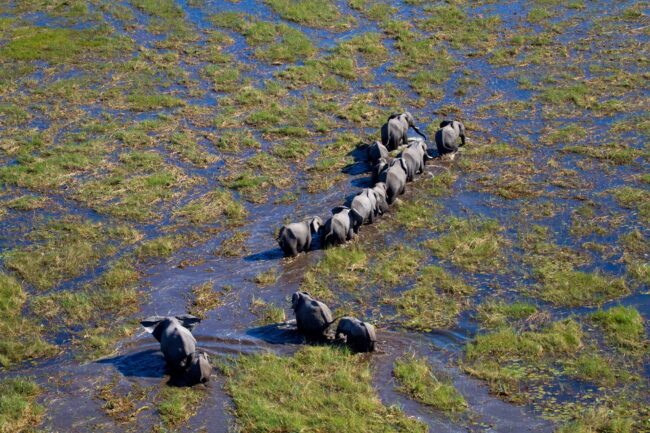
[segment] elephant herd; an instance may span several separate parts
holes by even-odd
[[[427,136],[418,129],[411,113],[392,114],[381,129],[382,142],[376,142],[368,147],[368,158],[373,166],[372,171],[373,187],[364,189],[353,198],[349,207],[341,206],[334,208],[331,217],[324,223],[318,215],[305,221],[285,225],[280,229],[277,241],[286,256],[293,256],[311,249],[313,236],[319,232],[322,247],[326,248],[348,242],[356,235],[363,224],[372,224],[378,216],[387,212],[398,196],[405,192],[406,183],[414,180],[416,174],[423,173],[426,161],[430,158],[426,142]],[[207,354],[197,351],[196,340],[191,332],[200,319],[187,314],[178,316],[152,316],[141,321],[142,326],[156,338],[172,376],[188,384],[204,383],[209,380],[212,370]],[[292,294],[292,309],[295,314],[297,329],[308,341],[332,341],[328,330],[338,320],[334,341],[346,345],[355,352],[371,352],[375,350],[376,334],[374,326],[352,317],[334,318],[330,309],[323,303],[311,297],[309,293],[299,291]],[[439,155],[458,151],[457,139],[461,137],[461,146],[465,144],[465,126],[457,121],[443,121],[435,136],[435,140]],[[425,139],[409,139],[407,133],[411,127]],[[389,152],[398,149],[402,146],[406,146],[397,158],[390,158]]]
[[[408,112],[398,114],[392,114],[381,128],[382,142],[378,141],[368,147],[368,159],[372,166],[372,188],[365,188],[354,197],[349,206],[339,206],[332,209],[332,216],[324,222],[318,215],[304,221],[284,225],[279,231],[277,240],[280,247],[286,256],[294,256],[311,249],[313,237],[318,233],[320,237],[321,245],[325,248],[346,243],[355,237],[363,224],[371,224],[381,215],[387,212],[398,196],[405,192],[407,182],[413,181],[416,175],[424,172],[426,161],[433,158],[429,155],[426,142],[427,136],[415,125],[413,116]],[[435,136],[435,140],[439,155],[452,153],[458,150],[457,138],[461,138],[461,146],[465,144],[465,126],[459,121],[443,121]],[[408,139],[408,128],[412,128],[425,139]],[[406,146],[397,158],[390,158],[390,152],[402,146]]]

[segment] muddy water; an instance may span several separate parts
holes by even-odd
[[[359,189],[369,185],[368,166],[359,154],[354,164],[345,169],[346,179],[323,193],[309,194],[299,187],[297,202],[286,205],[274,205],[272,196],[266,204],[246,204],[250,215],[242,230],[250,233],[243,257],[227,258],[214,255],[228,233],[207,235],[194,246],[183,249],[168,259],[150,263],[142,269],[146,276],[142,286],[148,297],[138,316],[184,313],[191,296],[189,288],[211,280],[217,289],[226,285],[235,288],[224,296],[223,305],[210,312],[194,332],[201,348],[216,357],[270,351],[287,357],[301,347],[302,341],[291,323],[258,327],[256,315],[250,310],[252,298],[261,298],[271,304],[283,306],[290,320],[288,297],[298,288],[306,268],[323,256],[319,250],[291,259],[283,259],[273,234],[285,216],[297,219],[307,215],[326,216],[331,208],[340,205]],[[488,393],[485,385],[465,375],[456,368],[455,361],[478,328],[470,313],[465,313],[456,328],[425,333],[410,332],[379,323],[380,352],[371,356],[374,384],[384,404],[401,406],[407,414],[420,418],[434,432],[484,431],[489,432],[552,432],[553,425],[530,407],[509,404]],[[94,362],[78,363],[69,352],[47,361],[21,366],[8,374],[33,375],[46,389],[43,403],[47,410],[45,430],[61,432],[114,431],[148,431],[159,422],[151,403],[169,379],[157,343],[142,330],[133,337],[118,344],[115,355]],[[463,57],[462,71],[482,79],[481,85],[471,87],[462,102],[455,94],[462,72],[456,71],[446,86],[444,99],[411,109],[423,126],[447,113],[441,107],[461,103],[464,119],[477,119],[469,141],[482,142],[488,135],[499,142],[514,143],[522,132],[536,143],[547,121],[540,112],[515,121],[496,115],[479,117],[478,108],[487,101],[529,99],[533,93],[519,88],[516,77],[507,77],[508,68],[493,67],[482,57]],[[451,416],[428,409],[396,391],[391,372],[395,358],[409,352],[428,357],[436,372],[449,377],[468,401],[472,415]],[[472,188],[472,180],[456,166],[461,159],[470,157],[461,154],[456,162],[437,161],[427,169],[431,176],[448,169],[460,175],[451,196],[439,199],[446,215],[479,214],[505,223],[510,239],[516,238],[516,227],[506,223],[523,219],[518,206]],[[569,235],[571,208],[607,189],[622,184],[642,167],[616,166],[605,172],[582,173],[588,189],[552,198],[561,210],[551,223],[561,241],[569,246],[579,246]],[[229,400],[223,390],[223,378],[215,370],[214,380],[206,389],[202,406],[183,431],[227,432],[234,424]],[[97,389],[114,382],[115,393],[126,394],[141,386],[147,396],[136,403],[138,413],[133,422],[120,422],[105,414]],[[200,29],[212,29],[207,15],[224,10],[235,10],[266,18],[275,16],[268,7],[251,0],[236,2],[208,2],[201,9],[180,1],[189,20]],[[341,33],[300,27],[322,49],[335,46],[337,41],[369,31],[381,31],[375,22],[367,20],[341,3],[341,11],[358,15],[358,26]],[[270,78],[279,67],[260,67],[242,36],[233,34],[235,43],[224,50],[254,68],[248,73],[255,81]],[[511,30],[522,24],[523,2],[514,1],[476,7],[471,14],[500,14],[505,28]],[[520,272],[510,274],[478,275],[471,283],[477,287],[476,304],[493,296],[493,286],[512,287],[522,278]],[[375,227],[363,227],[361,237],[377,245],[407,242],[414,245],[428,237],[426,233],[414,237],[396,229],[387,233]],[[27,228],[33,224],[29,216],[16,226],[15,221],[2,222],[1,248],[19,245]],[[391,83],[403,92],[412,94],[407,82],[397,79],[389,70],[390,63],[374,69],[373,87]],[[198,170],[208,181],[194,190],[188,200],[217,185],[216,176],[223,174],[224,163],[218,163],[206,170]],[[100,221],[107,219],[68,199],[51,194],[53,201],[66,210]],[[625,299],[610,302],[636,306],[646,318],[650,312],[648,293],[637,291]],[[255,285],[254,276],[276,267],[280,276],[276,283],[264,289]],[[129,33],[141,46],[152,47],[161,39],[141,29]],[[621,265],[597,258],[588,270],[599,269],[619,275],[625,272]],[[536,145],[531,156],[533,164],[541,164],[553,157],[554,149]],[[568,309],[546,306],[555,318],[586,313],[590,308]],[[189,101],[205,106],[218,105],[219,95],[209,92],[198,100],[187,97]],[[163,223],[142,226],[149,237],[164,232],[170,221],[166,217]],[[399,16],[408,20],[418,15],[418,8],[398,3]],[[600,15],[610,7],[612,2],[590,2],[588,14]],[[200,78],[197,65],[183,65],[205,90],[211,85]],[[618,235],[636,225],[630,219],[605,240],[614,243]],[[604,129],[617,117],[590,119],[585,121]],[[408,201],[422,193],[412,184],[401,200]],[[307,181],[303,167],[296,167],[298,185]],[[41,25],[53,24],[47,16],[38,16],[33,21]],[[569,39],[583,36],[581,25],[571,34],[561,36]],[[104,110],[100,107],[87,107],[88,115],[96,115]],[[39,216],[58,216],[60,212],[50,208]],[[86,274],[70,284],[80,284],[94,276]],[[385,41],[392,55],[397,55],[392,40]],[[259,137],[265,151],[273,144]],[[360,133],[374,133],[374,128],[358,128]],[[572,18],[580,12],[568,11],[563,18]],[[621,8],[633,2],[617,2]],[[361,79],[352,86],[362,88]],[[567,163],[574,166],[579,157]],[[178,266],[183,262],[199,264]],[[550,180],[541,175],[541,183]]]

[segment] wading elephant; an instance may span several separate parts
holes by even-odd
[[[388,204],[393,204],[398,195],[400,195],[404,193],[407,180],[407,167],[403,158],[396,158],[388,165],[387,165],[379,175],[379,182],[385,183],[386,187],[386,199]]]
[[[389,163],[387,159],[388,158],[381,158],[373,165],[372,170],[372,175],[371,179],[373,184],[375,184],[380,181],[379,180],[380,175],[384,169],[386,169]]]
[[[414,140],[402,154],[401,156],[404,161],[407,168],[407,181],[414,181],[415,174],[419,174],[424,171],[426,160],[428,159],[427,146],[423,140]]]
[[[440,128],[435,135],[435,141],[439,155],[442,155],[455,152],[458,150],[457,139],[461,137],[461,146],[465,145],[465,128],[462,122],[456,121],[444,121],[440,123]]]
[[[295,256],[301,252],[310,250],[311,247],[312,237],[318,231],[322,225],[322,221],[320,217],[317,216],[302,222],[288,224],[282,227],[279,232],[277,240],[281,248],[286,256]]]
[[[368,223],[372,224],[377,216],[381,213],[378,206],[378,200],[375,190],[368,188],[366,188],[355,196],[351,203],[351,209],[361,216],[363,223]]]
[[[363,218],[356,211],[344,206],[341,206],[336,208],[332,209],[333,216],[325,222],[321,232],[322,245],[326,248],[330,246],[339,245],[351,240],[355,236],[363,222]]]
[[[375,164],[382,158],[388,158],[389,154],[388,150],[380,141],[377,141],[368,147],[368,159],[371,164]]]
[[[344,339],[348,347],[355,352],[371,352],[375,350],[376,334],[374,326],[368,323],[363,322],[355,318],[349,317],[343,317],[339,322],[336,331],[336,338]]]
[[[377,207],[381,214],[388,212],[389,208],[386,197],[386,184],[382,182],[378,182],[372,189],[375,193],[377,200]]]
[[[292,296],[292,308],[294,312],[298,331],[310,339],[322,339],[327,337],[326,333],[328,329],[336,319],[333,318],[331,311],[325,304],[312,298],[307,292],[297,291]]]
[[[170,369],[175,373],[189,373],[191,376],[199,379],[204,378],[206,382],[210,376],[205,376],[205,372],[212,369],[206,356],[203,357],[196,352],[196,340],[191,332],[195,325],[202,320],[196,317],[187,314],[180,316],[174,316],[166,317],[156,316],[148,317],[139,323],[160,342],[160,349]]]
[[[189,364],[187,371],[187,378],[192,384],[209,382],[212,371],[212,367],[209,361],[207,354],[196,351],[190,355]]]
[[[415,125],[413,116],[408,111],[403,113],[396,113],[391,115],[381,129],[381,136],[382,144],[390,151],[397,149],[400,145],[408,143],[408,129],[413,128],[415,132],[422,136],[426,141],[427,139],[425,134],[421,132],[417,126]]]

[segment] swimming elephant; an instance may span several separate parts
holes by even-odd
[[[443,155],[449,153],[456,152],[458,149],[457,140],[459,136],[461,139],[461,146],[465,145],[465,128],[462,122],[456,121],[444,121],[440,123],[440,128],[435,135],[435,140],[439,155]]]
[[[386,199],[388,204],[392,204],[398,196],[404,193],[407,179],[407,167],[403,158],[397,158],[387,165],[379,175],[379,181],[386,184]]]
[[[414,123],[414,119],[411,113],[407,112],[402,113],[395,113],[391,115],[381,129],[381,140],[383,145],[390,151],[397,149],[400,145],[408,143],[408,129],[413,128],[415,132],[427,140],[426,135],[420,131],[418,127]]]
[[[311,247],[312,237],[318,231],[322,225],[322,221],[320,217],[317,216],[302,222],[288,224],[282,227],[279,232],[277,240],[281,248],[286,256],[295,256],[301,252],[310,250]]]
[[[371,352],[375,350],[376,336],[375,327],[371,324],[363,322],[355,318],[349,317],[342,317],[339,322],[336,331],[336,338],[340,338],[345,340],[348,347],[355,352]]]
[[[372,224],[377,216],[381,213],[378,206],[378,200],[375,190],[368,188],[366,188],[355,196],[351,203],[351,209],[361,216],[363,223],[368,223]]]
[[[201,353],[196,351],[190,355],[187,371],[187,379],[191,384],[204,383],[209,382],[212,371],[212,367],[206,353]]]
[[[190,315],[183,315],[179,316],[171,316],[167,317],[155,316],[149,317],[141,321],[142,326],[160,342],[160,347],[166,361],[171,370],[175,373],[185,371],[190,364],[190,357],[196,350],[196,341],[191,332],[194,326],[202,320],[198,318]]]
[[[382,182],[377,182],[372,189],[375,193],[377,200],[377,208],[381,214],[388,212],[389,208],[386,197],[386,184]]]
[[[323,303],[314,299],[307,292],[297,291],[292,296],[292,308],[295,314],[298,331],[305,335],[309,339],[321,339],[327,337],[326,331],[337,320],[333,318],[331,310]]]
[[[325,222],[321,232],[322,245],[326,248],[330,246],[342,244],[352,239],[359,229],[363,222],[363,218],[354,210],[344,206],[340,206],[332,210],[333,216]]]
[[[368,147],[368,159],[370,163],[374,165],[378,161],[382,158],[388,158],[389,152],[387,148],[379,141],[374,141],[376,142]]]
[[[416,174],[422,173],[424,171],[426,160],[428,159],[427,146],[423,140],[416,140],[411,143],[407,149],[403,151],[401,157],[404,161],[407,168],[407,181],[413,181]]]

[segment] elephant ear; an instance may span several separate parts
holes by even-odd
[[[335,215],[347,209],[350,209],[346,206],[337,206],[331,210],[332,214]]]
[[[147,332],[153,334],[158,324],[164,320],[165,320],[165,317],[159,316],[151,316],[146,318],[140,322]]]
[[[391,120],[398,117],[402,115],[402,113],[392,113],[388,118],[388,120]]]
[[[408,172],[406,164],[404,159],[403,158],[399,158],[400,164],[402,168],[405,172]]]
[[[453,123],[454,122],[447,120],[445,120],[440,123],[440,128],[444,128],[444,127]]]
[[[377,341],[375,327],[372,325],[364,322],[363,325],[366,330],[368,337],[371,342],[375,342]]]
[[[320,228],[322,225],[322,220],[319,218],[321,217],[315,217],[311,219],[310,224],[310,229],[314,232],[318,232]]]
[[[184,315],[176,316],[176,319],[186,328],[191,331],[192,331],[195,325],[201,322],[201,319],[197,317],[187,314]]]

